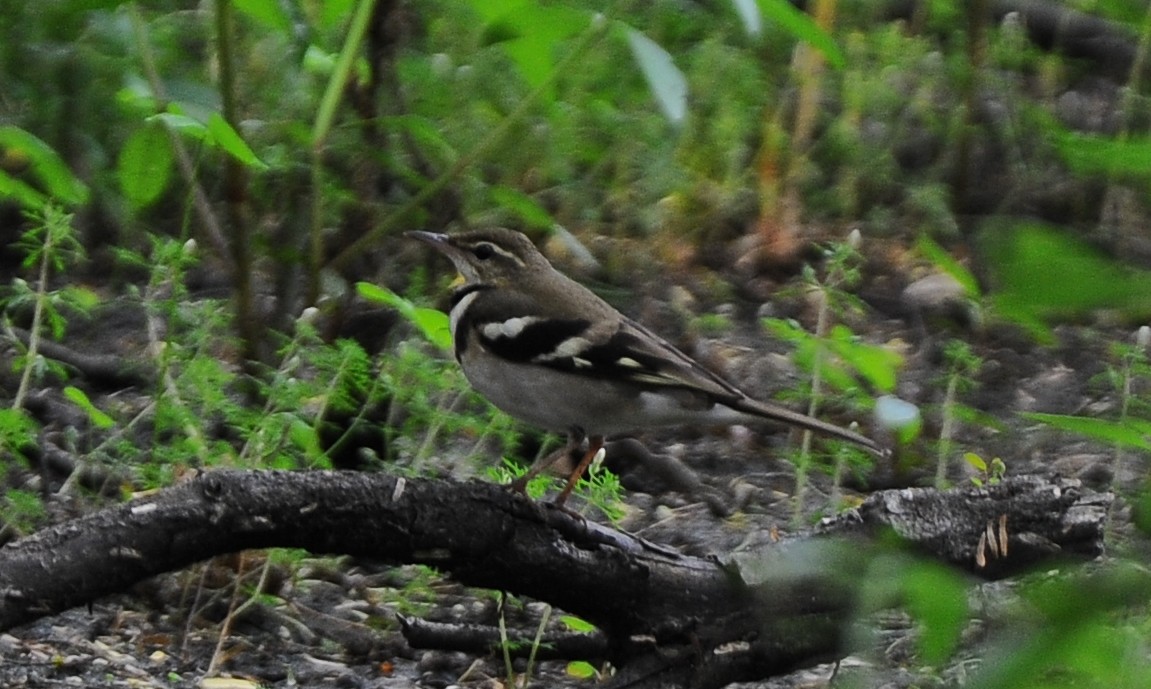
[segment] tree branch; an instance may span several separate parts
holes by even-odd
[[[252,548],[287,547],[433,566],[467,585],[505,590],[543,600],[596,624],[607,638],[606,656],[620,669],[611,686],[661,686],[719,687],[734,681],[760,678],[841,656],[857,580],[867,557],[858,534],[852,542],[834,538],[798,538],[774,545],[767,552],[726,562],[687,556],[524,498],[492,483],[402,479],[389,475],[339,472],[212,471],[171,488],[48,529],[0,548],[0,630],[123,590],[143,579],[224,553]],[[1010,515],[1001,567],[1012,561],[1028,534],[1051,527],[1044,537],[1052,550],[1066,545],[1077,553],[1098,549],[1108,497],[1088,494],[1073,481],[1021,478],[985,490],[891,491],[874,495],[848,518],[824,525],[825,531],[855,531],[885,523],[912,537],[923,533],[922,547],[969,560],[986,526],[982,516]],[[929,496],[936,495],[946,510],[957,504],[976,505],[946,527],[949,537],[941,540],[937,528],[908,529],[910,523],[943,524]],[[1055,513],[1043,524],[1023,516],[1039,509]],[[937,549],[970,541],[969,548]]]

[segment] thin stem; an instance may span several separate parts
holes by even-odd
[[[319,295],[321,269],[323,265],[323,175],[323,154],[341,96],[351,77],[353,65],[363,43],[377,0],[360,0],[356,7],[346,38],[320,104],[312,133],[312,159],[310,177],[312,196],[310,224],[310,270],[308,290],[308,303],[315,303]]]
[[[807,429],[803,431],[799,458],[796,470],[796,492],[792,523],[796,527],[802,525],[804,499],[807,485],[807,473],[809,468],[813,433]],[[817,413],[822,393],[822,370],[825,353],[821,345],[815,352],[812,368],[811,394],[806,415],[814,417]],[[822,342],[826,336],[830,327],[831,311],[826,287],[820,287],[818,292],[820,301],[815,334],[816,340]],[[829,283],[835,277],[829,276]]]
[[[523,686],[527,687],[530,681],[537,652],[540,647],[543,634],[550,617],[552,610],[551,605],[546,605],[534,638],[532,644],[523,678]]]
[[[13,409],[21,409],[29,388],[35,360],[38,354],[44,310],[47,302],[47,286],[50,268],[51,256],[54,249],[54,230],[45,218],[44,244],[41,250],[41,259],[33,315],[25,364],[22,372],[21,379],[13,403]]]
[[[959,371],[953,371],[949,378],[945,399],[943,403],[943,416],[938,449],[937,466],[935,481],[935,487],[941,490],[947,488],[947,471],[955,427],[955,407],[960,377]]]

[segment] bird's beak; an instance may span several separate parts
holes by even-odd
[[[451,260],[457,271],[466,277],[471,275],[468,263],[463,251],[451,241],[451,237],[447,234],[422,231],[410,231],[405,233],[405,237],[424,242]]]
[[[441,233],[436,233],[424,231],[410,231],[405,233],[405,237],[421,241],[441,250],[445,247],[449,245],[449,235]]]

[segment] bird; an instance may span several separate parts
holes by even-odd
[[[882,457],[887,451],[878,443],[854,431],[769,403],[754,399],[636,321],[627,317],[586,287],[554,268],[525,234],[497,226],[450,234],[422,231],[405,232],[406,237],[423,242],[448,257],[464,281],[451,293],[449,318],[454,355],[470,385],[496,407],[528,425],[568,435],[569,444],[556,458],[589,444],[554,504],[562,506],[580,477],[610,436],[684,424],[699,426],[740,424],[760,418],[806,429],[856,444]],[[528,479],[551,463],[544,461],[511,485],[522,492]]]

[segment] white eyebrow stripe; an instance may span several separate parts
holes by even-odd
[[[522,317],[514,317],[501,322],[493,322],[484,324],[481,328],[481,332],[482,336],[490,340],[502,338],[514,338],[519,336],[527,326],[542,320],[540,317],[532,316],[526,316]]]

